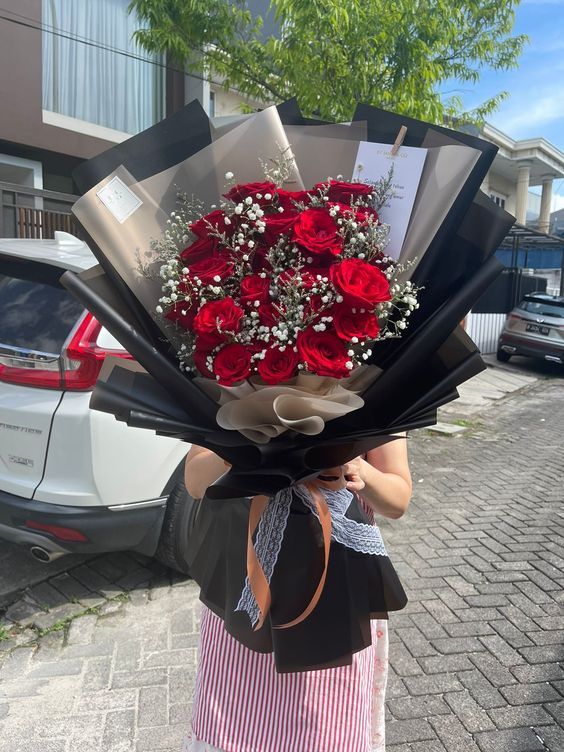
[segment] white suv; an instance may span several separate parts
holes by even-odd
[[[116,550],[133,550],[156,557],[173,568],[186,572],[186,543],[194,507],[183,483],[183,463],[189,444],[157,435],[150,431],[128,427],[111,416],[89,409],[90,394],[106,354],[129,357],[117,341],[58,282],[64,270],[82,271],[97,263],[89,248],[74,236],[58,232],[54,240],[0,239],[0,537],[26,546],[37,559],[47,562],[67,552],[89,553]]]

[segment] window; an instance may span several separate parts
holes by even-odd
[[[564,318],[564,304],[553,303],[549,302],[542,302],[524,301],[519,304],[519,308],[538,316],[549,317]]]
[[[133,42],[132,35],[139,25],[135,16],[126,12],[130,0],[43,0],[43,110],[130,134],[136,133],[159,121],[164,116],[164,69],[158,56],[151,56]]]
[[[8,261],[3,261],[2,273],[0,277],[0,344],[55,354],[60,353],[63,344],[71,330],[84,310],[82,305],[59,284],[58,280],[62,272],[60,268],[33,262]]]
[[[503,209],[505,209],[506,197],[505,195],[495,192],[490,192],[490,198],[499,206]]]
[[[211,89],[209,96],[209,117],[215,117],[215,92]]]

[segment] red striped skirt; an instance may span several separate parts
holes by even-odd
[[[276,670],[272,654],[251,651],[228,634],[223,621],[204,606],[201,623],[199,664],[193,705],[191,729],[183,748],[183,752],[221,751],[226,752],[383,752],[385,748],[384,721],[384,703],[388,664],[387,620],[372,621],[372,645],[354,654],[351,665],[305,672],[280,674]]]

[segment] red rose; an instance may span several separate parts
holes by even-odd
[[[296,214],[298,211],[295,204],[300,203],[308,205],[310,204],[310,198],[307,191],[289,191],[282,189],[278,189],[277,193],[278,197],[278,205],[284,209],[282,216],[292,213]]]
[[[200,309],[194,319],[193,326],[193,331],[209,340],[214,339],[220,340],[225,332],[238,332],[241,319],[244,314],[243,309],[234,302],[233,298],[228,296],[218,301],[206,302]]]
[[[373,186],[358,182],[347,182],[343,181],[329,180],[329,181],[316,184],[314,188],[323,190],[328,189],[326,194],[330,201],[342,202],[350,205],[352,200],[363,196],[369,196],[374,190]]]
[[[250,375],[251,367],[251,352],[242,344],[235,343],[226,345],[216,354],[213,363],[213,371],[219,384],[230,386],[245,379]]]
[[[299,214],[295,221],[293,229],[293,240],[306,249],[315,254],[325,254],[340,255],[343,245],[343,240],[339,233],[339,227],[325,209],[321,208],[307,209]]]
[[[225,224],[226,214],[221,210],[217,209],[209,213],[195,222],[189,225],[190,230],[199,238],[205,238],[211,235],[214,236],[216,232],[223,233],[232,234],[234,230],[233,224]]]
[[[257,246],[255,250],[251,257],[252,268],[254,272],[258,273],[262,271],[266,271],[267,273],[271,274],[272,271],[271,266],[267,258],[268,247],[264,246]]]
[[[368,207],[359,207],[355,209],[355,219],[358,223],[363,225],[368,223],[368,219],[371,218],[374,225],[378,225],[379,218],[378,214],[374,208]]]
[[[216,253],[218,243],[216,238],[208,237],[203,237],[198,239],[193,243],[184,249],[180,254],[183,263],[189,266],[202,260]]]
[[[261,303],[265,303],[269,301],[270,280],[267,277],[263,278],[258,275],[248,275],[241,280],[240,291],[240,300],[242,304],[252,306],[257,299]]]
[[[259,374],[266,383],[273,384],[277,384],[288,380],[296,375],[299,361],[298,353],[294,352],[293,348],[289,346],[282,348],[276,346],[268,349],[263,359],[259,361],[258,368]]]
[[[360,313],[360,311],[353,313],[350,307],[346,305],[336,305],[327,313],[333,317],[333,327],[338,337],[344,341],[349,342],[355,337],[359,340],[373,340],[377,338],[379,331],[379,327],[378,320],[375,314],[368,312]]]
[[[347,259],[331,267],[330,272],[331,280],[336,288],[342,295],[345,301],[350,305],[364,308],[373,309],[377,303],[390,300],[391,296],[388,279],[377,267],[359,259]]]
[[[305,363],[309,371],[318,375],[339,378],[347,377],[350,371],[345,365],[350,359],[347,354],[347,349],[344,343],[334,334],[328,331],[317,332],[310,326],[309,328],[299,333],[297,340],[297,346],[301,361]]]
[[[242,203],[246,197],[251,197],[255,203],[264,204],[266,201],[265,194],[269,194],[273,197],[276,192],[276,187],[274,183],[268,182],[239,184],[232,187],[224,196],[235,203]],[[261,198],[257,200],[256,195],[261,193]]]
[[[274,215],[264,216],[263,220],[266,226],[263,234],[259,236],[261,243],[271,246],[276,244],[280,236],[291,232],[296,219],[296,215],[276,214]]]
[[[187,302],[179,301],[165,314],[165,318],[173,322],[187,330],[191,330],[197,310],[197,306],[192,306]]]
[[[232,274],[233,270],[233,263],[222,256],[218,255],[209,256],[190,265],[189,270],[190,277],[197,277],[201,280],[203,284],[216,284]]]
[[[280,318],[280,312],[276,309],[272,303],[268,303],[258,307],[259,319],[260,324],[267,327],[271,328],[279,322]]]

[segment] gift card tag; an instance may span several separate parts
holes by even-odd
[[[104,187],[97,192],[98,197],[120,224],[127,219],[143,204],[140,199],[119,177],[114,176]]]
[[[427,149],[417,147],[401,146],[396,155],[392,155],[392,146],[388,144],[365,142],[360,141],[354,173],[354,178],[363,182],[376,183],[389,176],[391,167],[391,195],[378,212],[381,222],[390,225],[389,243],[386,249],[386,254],[397,260],[400,255],[415,201],[427,154]]]

